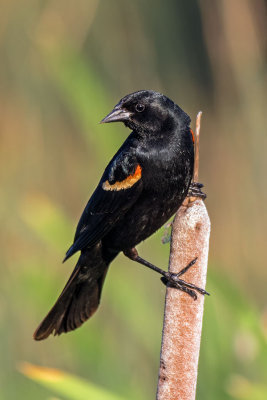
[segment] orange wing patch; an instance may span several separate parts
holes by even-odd
[[[191,128],[190,130],[192,137],[193,143],[195,143],[195,139],[193,130]]]
[[[118,191],[123,189],[127,189],[133,186],[137,181],[141,179],[141,173],[142,169],[140,165],[138,165],[133,175],[129,175],[127,178],[122,181],[113,183],[115,184],[110,184],[107,179],[102,185],[102,188],[107,191]]]

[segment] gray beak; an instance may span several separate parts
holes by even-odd
[[[104,123],[117,122],[121,121],[122,122],[129,120],[129,118],[131,115],[132,114],[128,111],[123,109],[119,106],[116,106],[107,116],[100,121],[100,123]]]

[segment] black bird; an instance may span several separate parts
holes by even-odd
[[[195,290],[203,294],[207,292],[178,278],[196,261],[194,260],[178,274],[171,274],[142,259],[138,254],[135,246],[158,230],[178,209],[187,195],[192,177],[194,164],[194,137],[190,125],[190,118],[183,110],[167,97],[154,91],[143,90],[125,96],[101,122],[105,123],[121,121],[133,131],[129,136],[107,166],[99,183],[88,203],[79,221],[73,243],[67,252],[64,261],[78,251],[82,251],[80,257],[66,285],[56,303],[34,333],[34,340],[46,339],[50,334],[58,335],[76,329],[86,321],[98,308],[103,284],[109,265],[121,251],[129,258],[159,272],[163,282],[186,292],[194,298],[196,297]]]

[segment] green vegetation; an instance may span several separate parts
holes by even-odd
[[[107,162],[128,134],[127,129],[117,124],[104,126],[97,125],[122,96],[135,90],[146,88],[161,91],[173,99],[193,117],[200,108],[203,112],[200,164],[200,174],[208,195],[207,204],[212,224],[211,246],[207,288],[211,295],[206,301],[199,370],[198,400],[259,400],[267,398],[266,296],[265,235],[267,190],[265,185],[266,157],[264,150],[266,142],[264,82],[266,71],[263,14],[265,3],[244,1],[234,2],[178,2],[82,1],[39,1],[23,0],[19,2],[4,0],[1,5],[0,26],[0,105],[0,166],[1,191],[0,202],[1,234],[0,271],[0,397],[6,400],[20,399],[43,400],[57,396],[61,399],[146,400],[155,398],[159,358],[165,289],[156,275],[120,256],[112,265],[105,282],[101,305],[95,316],[77,331],[39,343],[32,341],[32,333],[58,296],[75,264],[75,257],[63,265],[61,261],[74,235],[75,225]],[[162,230],[139,247],[141,255],[160,266],[167,266],[169,244],[161,245]],[[25,367],[24,362],[54,370]]]

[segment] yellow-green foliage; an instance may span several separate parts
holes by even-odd
[[[120,256],[113,262],[107,277],[99,310],[84,326],[72,333],[38,343],[33,341],[32,333],[58,296],[73,268],[77,257],[62,265],[64,254],[72,241],[77,221],[105,166],[129,132],[117,123],[104,126],[97,124],[126,93],[145,88],[163,92],[174,100],[194,118],[200,108],[203,112],[200,160],[200,180],[204,183],[212,226],[210,260],[207,289],[212,295],[206,299],[197,396],[198,400],[262,400],[267,398],[266,301],[266,136],[266,93],[265,26],[266,4],[260,1],[208,2],[144,1],[64,0],[2,0],[0,22],[0,182],[1,186],[0,207],[1,230],[0,273],[0,397],[6,400],[42,400],[57,396],[61,399],[109,399],[146,400],[155,398],[163,314],[165,289],[156,275]],[[158,266],[167,266],[169,245],[161,245],[162,230],[139,247],[140,253]],[[21,362],[62,370],[61,380],[45,380],[42,369],[22,369],[34,382],[21,374]]]

